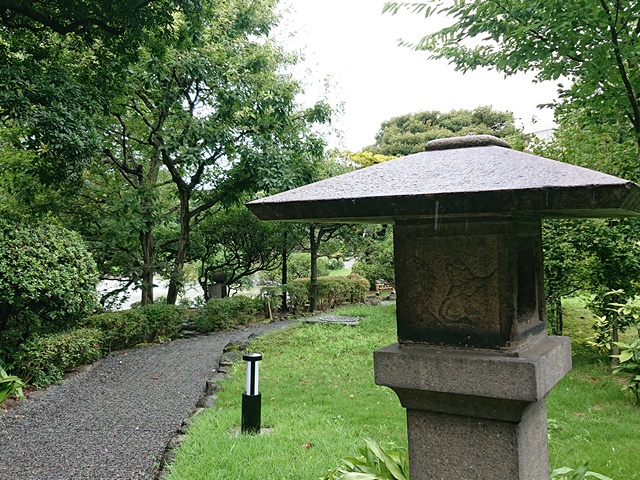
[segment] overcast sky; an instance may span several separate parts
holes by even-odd
[[[553,127],[551,111],[536,109],[538,104],[551,102],[555,97],[555,84],[533,84],[531,74],[504,79],[502,75],[492,71],[477,71],[465,74],[456,71],[445,61],[429,60],[427,52],[417,52],[398,45],[398,38],[414,41],[437,26],[432,20],[426,20],[420,15],[407,12],[394,16],[381,13],[385,0],[283,0],[290,9],[284,16],[283,29],[294,34],[289,40],[289,47],[301,50],[305,55],[304,71],[308,72],[308,97],[315,98],[323,94],[325,82],[329,84],[329,100],[333,103],[344,103],[344,113],[336,126],[345,133],[341,141],[333,140],[334,146],[357,151],[372,143],[382,121],[401,115],[426,110],[449,111],[453,109],[472,109],[478,106],[489,105],[498,110],[507,110],[513,112],[520,125],[528,131],[544,130]],[[532,117],[537,117],[537,123],[532,123]]]

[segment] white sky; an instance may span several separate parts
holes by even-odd
[[[428,52],[418,52],[398,45],[399,38],[415,42],[429,31],[435,30],[434,20],[426,20],[422,15],[404,12],[395,16],[381,13],[385,0],[284,0],[290,7],[284,18],[283,28],[294,33],[289,42],[290,48],[300,49],[305,57],[304,66],[310,74],[307,80],[311,86],[307,88],[308,98],[322,98],[327,78],[330,85],[328,100],[333,104],[342,103],[345,111],[335,126],[345,134],[341,141],[334,140],[332,146],[357,151],[372,143],[382,121],[401,115],[426,110],[436,110],[447,112],[453,109],[471,109],[488,104],[497,110],[507,110],[513,112],[520,125],[530,132],[552,128],[553,116],[549,109],[536,109],[538,104],[551,102],[555,97],[556,87],[553,83],[537,84],[532,82],[533,75],[523,75],[507,78],[493,71],[477,71],[464,74],[457,72],[445,61],[428,60]],[[538,122],[532,123],[534,116]]]

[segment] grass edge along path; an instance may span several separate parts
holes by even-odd
[[[394,306],[342,308],[334,313],[362,317],[359,326],[316,324],[301,324],[282,331],[269,333],[251,344],[251,351],[262,353],[260,388],[262,395],[262,425],[272,428],[269,435],[239,435],[241,394],[244,389],[244,362],[235,365],[230,378],[223,381],[216,405],[197,417],[165,478],[169,480],[232,479],[252,480],[283,479],[318,479],[339,465],[341,458],[356,455],[368,436],[382,445],[406,446],[406,415],[393,390],[375,385],[373,378],[373,351],[396,341]],[[552,468],[563,466],[576,467],[588,460],[590,469],[620,480],[640,478],[640,457],[636,454],[640,439],[640,409],[633,404],[633,398],[620,391],[620,384],[609,372],[605,362],[591,356],[578,355],[574,361],[574,368],[549,395],[548,404],[550,423],[550,459]]]

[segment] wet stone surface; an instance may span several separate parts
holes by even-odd
[[[347,325],[358,325],[358,317],[327,315],[319,316],[307,318],[303,320],[306,323],[331,323]]]

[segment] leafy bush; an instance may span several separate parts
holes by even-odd
[[[178,304],[183,307],[190,309],[200,309],[204,307],[205,303],[204,296],[201,295],[193,297],[183,297],[179,299]]]
[[[330,308],[347,303],[357,303],[363,301],[369,290],[369,281],[356,274],[352,274],[348,276],[327,276],[318,278],[318,295],[317,304],[320,309],[325,309]],[[299,284],[303,285],[305,290],[304,301],[308,299],[310,288],[310,279],[307,278],[303,279],[299,279],[286,286],[287,290],[292,297],[297,297],[290,303],[300,306],[302,294],[302,289],[299,287],[292,287],[292,285]]]
[[[199,331],[205,333],[224,330],[240,324],[246,324],[254,320],[257,313],[261,308],[261,300],[241,295],[237,295],[218,299],[210,299],[196,316],[194,320],[194,328]]]
[[[288,297],[288,305],[291,312],[295,313],[304,311],[309,298],[309,290],[308,283],[304,283],[304,281],[294,281],[281,286],[282,290],[286,292]]]
[[[148,327],[147,329],[146,319],[140,308],[130,310],[114,312],[107,312],[92,316],[87,319],[85,323],[86,327],[98,329],[103,333],[103,343],[106,351],[113,351],[128,348],[142,342],[146,342],[150,334]]]
[[[169,339],[176,338],[181,330],[186,311],[185,307],[163,304],[154,304],[125,311],[103,313],[89,317],[85,322],[85,326],[99,329],[104,333],[104,348],[110,351],[129,348],[141,343],[148,343],[163,338]]]
[[[14,360],[14,370],[21,372],[20,377],[27,383],[39,387],[44,387],[61,381],[65,370],[72,367],[93,362],[101,357],[103,333],[96,329],[83,328],[61,333],[57,333],[33,338],[22,345]]]
[[[76,322],[92,312],[96,306],[96,287],[98,280],[96,265],[79,235],[54,224],[31,225],[0,219],[0,335],[10,328],[17,332],[12,337],[12,342],[19,343],[31,335],[61,331],[75,326]]]
[[[335,470],[330,471],[322,480],[409,480],[409,464],[406,449],[390,450],[382,447],[371,439],[365,439],[366,446],[359,449],[361,455],[357,457],[350,457],[342,459],[342,466]],[[592,478],[600,480],[613,480],[607,476],[588,470],[588,465],[584,464],[576,469],[565,467],[557,468],[550,473],[550,480],[582,480],[588,478]]]
[[[183,306],[179,306],[153,303],[140,308],[139,311],[144,315],[147,326],[147,330],[148,334],[145,340],[148,342],[163,339],[173,339],[179,336],[182,329],[185,318],[186,310]]]
[[[409,465],[406,449],[394,450],[389,450],[382,447],[374,441],[370,439],[365,439],[366,446],[358,450],[362,454],[358,457],[353,457],[342,459],[342,467],[330,472],[323,480],[347,480],[351,479],[372,480],[409,480]]]

